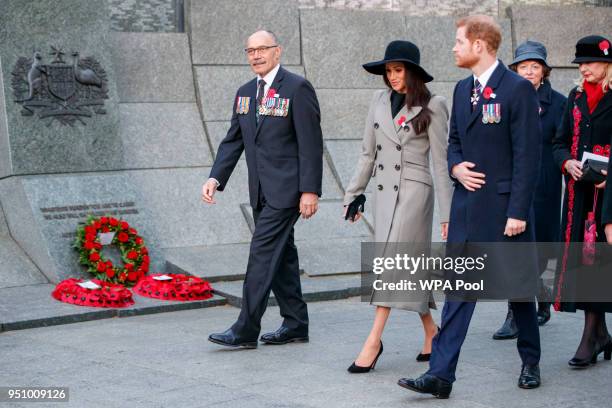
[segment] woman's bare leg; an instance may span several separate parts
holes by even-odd
[[[379,351],[383,331],[391,310],[389,307],[377,306],[376,309],[374,322],[371,330],[365,342],[359,355],[355,361],[355,365],[362,367],[368,367],[371,365]]]
[[[432,345],[432,338],[436,335],[438,331],[437,326],[430,313],[420,315],[424,330],[425,335],[424,344],[421,353],[423,354],[427,354],[431,353]]]

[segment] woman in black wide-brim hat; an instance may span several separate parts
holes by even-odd
[[[363,65],[364,69],[372,74],[382,76],[387,89],[374,92],[366,121],[361,153],[352,179],[346,190],[344,201],[346,219],[358,209],[369,181],[374,178],[375,213],[374,218],[375,241],[382,244],[385,257],[394,257],[397,250],[395,243],[431,244],[434,198],[433,180],[435,179],[436,194],[439,206],[442,235],[446,239],[451,196],[451,186],[447,171],[446,155],[448,127],[448,111],[444,98],[432,95],[425,84],[433,79],[420,64],[420,53],[418,47],[409,41],[393,41],[387,46],[384,59]],[[373,290],[371,303],[377,306],[373,327],[357,359],[349,368],[350,373],[365,373],[374,367],[380,354],[383,350],[381,336],[391,308],[396,308],[418,312],[421,318],[425,333],[425,341],[416,361],[427,361],[430,355],[432,338],[438,331],[429,309],[436,307],[430,291],[401,292]],[[395,283],[407,279],[414,281],[420,278],[426,278],[426,273],[422,271],[412,274],[403,270],[386,270],[375,278],[385,283]],[[429,158],[431,151],[434,172],[430,173]],[[356,212],[355,220],[360,219],[361,213]]]
[[[582,338],[574,357],[568,362],[571,367],[584,368],[596,362],[601,352],[608,361],[612,356],[612,339],[606,325],[605,313],[612,313],[612,302],[600,301],[610,298],[612,289],[605,283],[610,281],[610,263],[603,245],[595,252],[589,251],[589,246],[584,246],[586,228],[590,229],[586,241],[606,242],[602,219],[605,182],[589,176],[581,161],[585,152],[609,156],[612,131],[612,46],[609,40],[600,36],[592,35],[577,41],[574,62],[578,64],[581,77],[569,95],[561,126],[554,140],[553,153],[557,164],[564,174],[566,183],[561,223],[562,252],[558,260],[554,291],[555,310],[575,313],[576,309],[584,309],[585,323]]]

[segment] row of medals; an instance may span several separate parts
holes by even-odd
[[[281,116],[286,117],[288,114],[289,103],[289,99],[285,98],[265,98],[262,102],[258,109],[259,115],[264,115]]]
[[[482,123],[485,124],[500,123],[501,119],[500,104],[488,104],[482,106]]]

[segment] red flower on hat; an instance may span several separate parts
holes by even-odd
[[[608,50],[610,47],[610,43],[606,40],[602,40],[599,44],[599,49],[604,52],[605,55],[608,55]]]
[[[492,88],[487,86],[483,91],[483,93],[482,94],[484,98],[488,100],[489,99],[492,97],[493,92]]]

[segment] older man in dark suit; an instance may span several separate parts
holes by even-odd
[[[245,150],[248,169],[250,203],[253,209],[255,225],[244,283],[242,305],[239,317],[232,327],[224,332],[211,334],[209,340],[220,345],[255,349],[260,331],[260,322],[266,308],[270,291],[274,292],[284,321],[276,332],[264,334],[260,340],[269,344],[279,344],[308,341],[308,312],[301,291],[297,250],[294,244],[294,225],[300,214],[307,219],[316,213],[321,192],[323,151],[319,104],[313,86],[305,79],[280,67],[281,48],[275,35],[268,31],[257,31],[249,37],[245,49],[251,69],[258,76],[239,88],[234,103],[230,129],[221,143],[208,181],[203,185],[202,198],[205,203],[213,203],[216,190],[222,191],[241,155]]]
[[[470,243],[485,243],[490,251],[486,266],[494,273],[494,282],[485,282],[512,299],[525,297],[522,302],[516,301],[510,303],[519,329],[518,348],[523,367],[517,384],[522,388],[534,388],[540,385],[539,363],[540,343],[534,298],[526,293],[531,289],[535,293],[537,273],[537,259],[534,245],[529,244],[521,257],[508,256],[503,249],[489,243],[528,243],[534,240],[533,204],[540,154],[540,130],[537,93],[530,83],[505,67],[496,57],[501,38],[501,29],[490,16],[471,16],[458,20],[456,42],[453,50],[457,65],[471,70],[473,74],[458,83],[455,87],[449,135],[448,161],[449,172],[456,184],[451,206],[448,240],[450,247],[470,248]],[[475,301],[457,301],[447,297],[442,314],[441,330],[434,339],[429,372],[416,379],[399,379],[399,385],[417,392],[428,393],[440,398],[449,398],[460,352],[475,306]],[[526,287],[528,291],[518,293]]]

